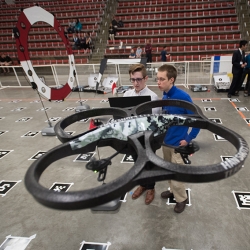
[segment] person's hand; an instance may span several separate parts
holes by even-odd
[[[181,140],[179,146],[186,146],[188,143],[186,140]]]

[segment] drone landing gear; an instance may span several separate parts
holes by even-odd
[[[98,176],[97,180],[100,182],[103,181],[103,185],[105,185],[104,181],[106,177],[107,169],[108,165],[110,165],[112,164],[111,159],[116,156],[120,152],[116,152],[116,153],[109,157],[104,159],[98,160],[93,160],[86,164],[86,168],[95,172],[98,172]],[[98,206],[94,207],[91,208],[92,211],[114,211],[118,209],[121,205],[121,199],[120,197],[116,199]]]

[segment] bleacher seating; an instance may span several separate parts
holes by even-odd
[[[124,24],[124,28],[118,28],[115,43],[108,41],[105,52],[105,57],[110,58],[128,58],[131,49],[124,49],[125,46],[135,48],[139,45],[144,48],[147,40],[149,39],[153,47],[153,61],[160,61],[160,54],[164,46],[168,46],[168,51],[171,55],[170,60],[173,61],[188,59],[199,60],[204,57],[221,54],[231,54],[233,50],[237,48],[241,36],[239,28],[239,24],[234,4],[234,1],[218,0],[211,1],[201,0],[167,0],[133,1],[119,0],[116,14],[116,20],[122,20]],[[120,44],[124,45],[119,48]]]
[[[106,5],[106,0],[79,0],[45,1],[34,1],[16,0],[14,4],[1,4],[0,23],[0,53],[6,53],[13,59],[15,63],[18,63],[17,52],[15,42],[15,38],[12,37],[12,30],[16,25],[21,9],[23,9],[34,6],[36,3],[51,13],[56,17],[63,29],[67,27],[70,19],[79,18],[83,25],[82,32],[89,32],[94,43],[100,28]],[[64,43],[53,27],[43,22],[37,22],[31,27],[28,38],[29,54],[33,64],[64,63],[68,63],[68,58]],[[80,50],[74,50],[75,62],[78,63],[87,63],[91,54],[95,52],[90,50],[87,54]],[[72,36],[73,35],[69,33],[68,37],[71,42]]]

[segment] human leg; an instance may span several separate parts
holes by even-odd
[[[8,62],[7,61],[6,66],[11,66],[12,64],[12,62]],[[10,73],[10,68],[7,68],[7,72]]]
[[[188,198],[186,192],[184,183],[173,180],[169,180],[171,181],[168,181],[170,186],[170,191],[166,191],[161,193],[161,197],[164,198],[170,198],[174,197],[176,201],[176,205],[174,209],[175,212],[180,213],[184,211],[187,201],[188,203]],[[179,153],[175,153],[173,148],[166,147],[162,147],[163,152],[164,160],[174,163],[179,164],[184,164],[181,156]]]
[[[244,95],[246,97],[250,95],[250,68],[246,70],[246,74],[249,75],[247,77],[247,81],[245,86]]]
[[[150,52],[149,57],[149,62],[152,62],[152,54]]]
[[[155,183],[147,183],[149,184],[141,185],[138,187],[137,188],[134,192],[132,196],[132,199],[136,199],[140,197],[145,191],[147,191],[145,200],[145,204],[148,205],[153,201],[155,193],[155,191],[154,186],[155,188]]]
[[[231,97],[231,95],[235,95],[240,88],[241,86],[242,81],[241,83],[242,71],[241,73],[235,74],[233,74],[233,77],[232,82],[230,86],[230,88],[228,92],[228,97]]]
[[[147,191],[145,199],[145,204],[148,205],[153,201],[155,194],[155,182],[149,182],[151,183],[146,183],[137,187],[137,189],[133,192],[132,199],[136,199],[140,197],[145,191]],[[135,162],[137,157],[132,155],[132,156]]]
[[[244,81],[247,74],[247,70],[244,70],[242,74],[240,82],[242,82],[238,85],[240,86],[239,88],[239,90],[242,85]],[[245,85],[245,87],[246,87],[246,86]],[[244,89],[245,91],[245,88]]]
[[[165,161],[171,162],[173,150],[171,148],[163,146],[162,149],[163,153],[163,157]],[[171,188],[171,180],[168,181],[170,187],[170,191],[165,191],[161,193],[161,197],[164,198],[168,198],[173,197],[173,190]]]

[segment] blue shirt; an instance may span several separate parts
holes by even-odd
[[[162,51],[161,52],[161,61],[166,62],[167,61],[166,57],[167,53],[168,52],[164,50]]]
[[[168,130],[164,139],[164,143],[168,145],[175,146],[179,146],[181,140],[185,140],[189,143],[190,143],[192,139],[196,138],[200,130],[200,129],[196,128],[192,128],[190,132],[191,133],[188,133],[189,127],[185,126],[171,126]],[[175,86],[174,86],[167,92],[169,93],[163,92],[163,100],[172,99],[176,99],[185,101],[193,103],[191,97],[184,91],[180,89]],[[172,106],[163,106],[163,113],[168,114],[193,114],[193,112],[184,108]]]
[[[246,63],[247,61],[247,65],[245,69],[249,69],[250,67],[250,54],[248,54],[245,58]]]

